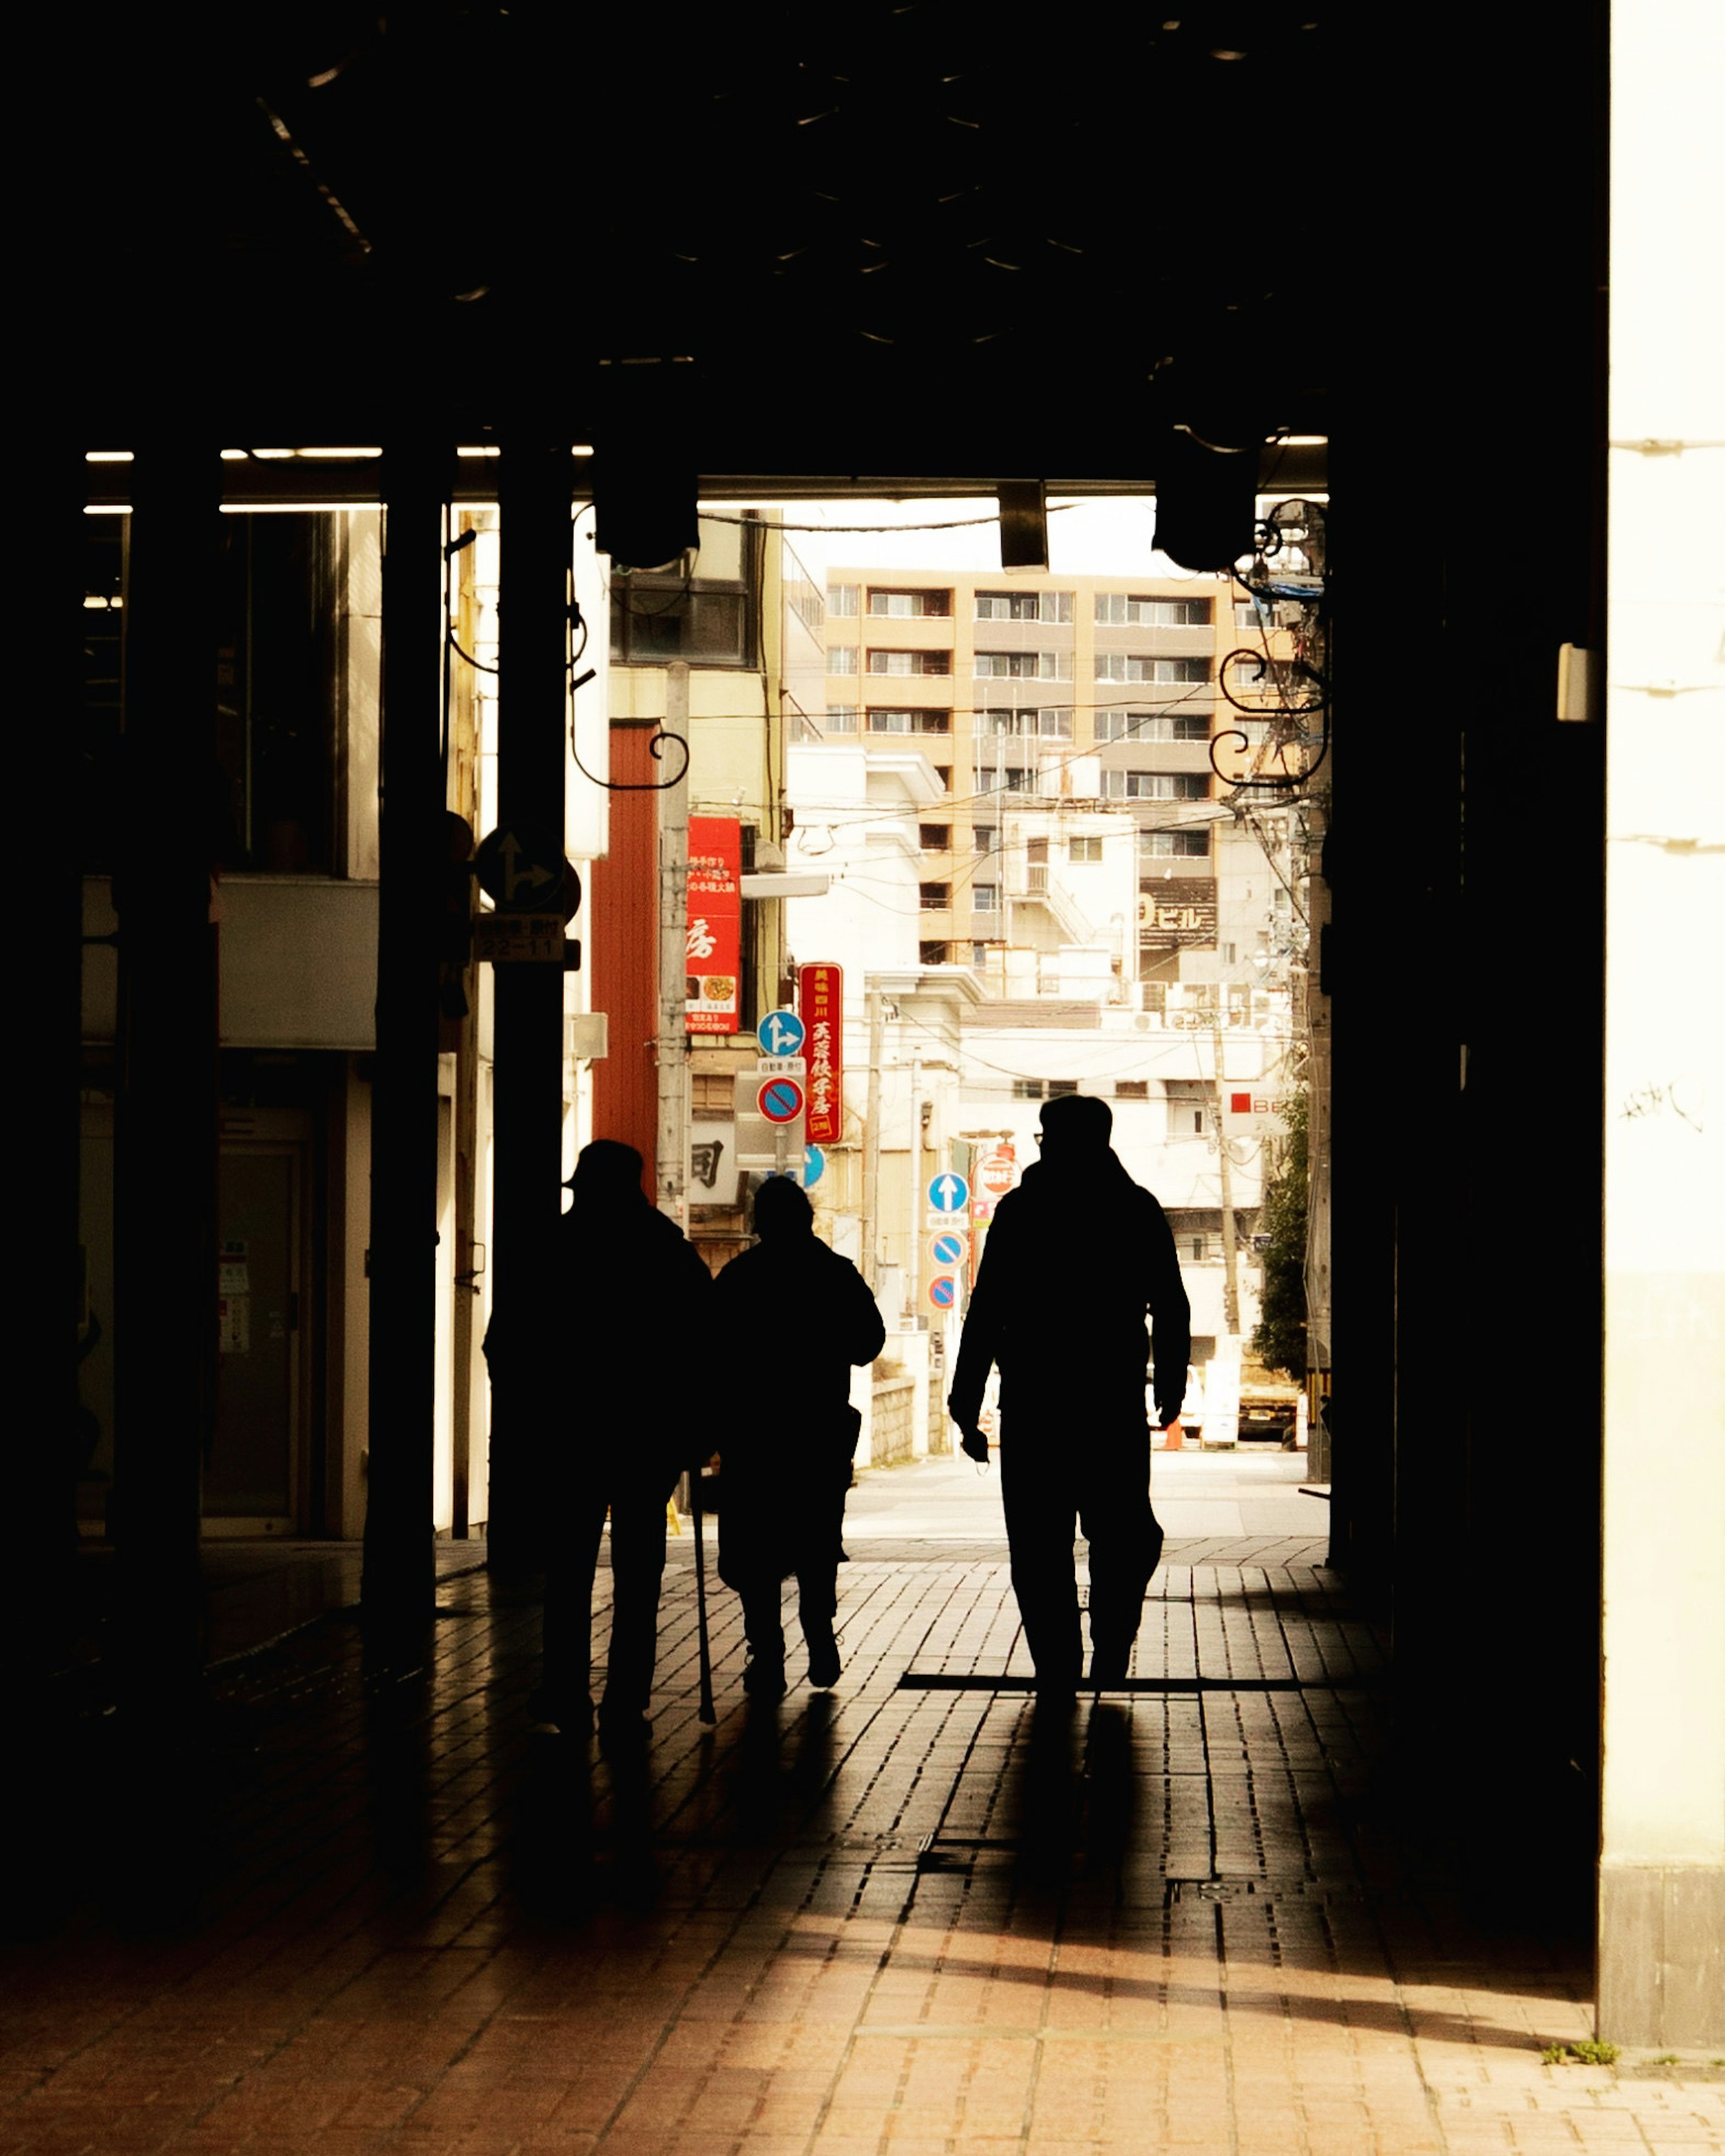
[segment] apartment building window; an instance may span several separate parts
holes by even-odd
[[[942,793],[951,793],[952,767],[935,766],[933,769],[937,781]]]
[[[947,824],[925,824],[919,825],[919,846],[924,851],[944,851],[951,850],[952,826]]]
[[[1169,800],[1201,800],[1209,798],[1209,779],[1207,775],[1196,773],[1173,773],[1111,769],[1102,773],[1104,798],[1113,798]]]
[[[999,910],[999,887],[997,884],[978,882],[972,886],[973,911],[994,913]]]
[[[1077,1081],[1050,1080],[1047,1081],[1046,1097],[1050,1099],[1074,1096],[1078,1093],[1079,1088]]]
[[[1113,652],[1099,652],[1095,654],[1095,679],[1100,682],[1152,682],[1167,684],[1205,683],[1211,679],[1211,661],[1209,657],[1170,658]]]
[[[1098,710],[1094,715],[1094,737],[1099,744],[1127,740],[1206,742],[1210,732],[1208,714],[1118,710]]]
[[[951,714],[944,711],[870,707],[868,712],[868,729],[870,732],[947,736],[951,731]]]
[[[1000,834],[997,826],[978,824],[973,827],[973,844],[974,852],[979,855],[988,855],[999,850]]]
[[[829,704],[826,707],[824,730],[826,734],[855,734],[859,731],[860,711],[856,706]]]
[[[1100,835],[1073,837],[1068,843],[1068,858],[1072,863],[1088,864],[1100,864],[1103,858],[1103,841]]]
[[[950,653],[870,649],[867,671],[871,675],[945,675],[951,672]]]
[[[1014,1079],[1012,1085],[1012,1097],[1018,1100],[1040,1101],[1047,1097],[1047,1081],[1040,1079]]]
[[[946,882],[925,882],[919,886],[919,903],[922,911],[944,911],[951,905],[951,886]]]
[[[1138,852],[1140,860],[1178,859],[1209,859],[1210,839],[1207,831],[1199,831],[1140,832]]]
[[[1114,1090],[1116,1097],[1121,1099],[1148,1100],[1148,1081],[1144,1080],[1122,1080],[1117,1081]]]
[[[1072,657],[1070,651],[1001,652],[979,650],[974,654],[973,673],[975,679],[1069,680],[1072,678]]]
[[[850,619],[858,617],[860,588],[855,584],[829,584],[827,588],[827,608],[829,615],[843,619]]]
[[[1212,620],[1212,602],[1207,598],[1159,599],[1144,596],[1097,593],[1095,601],[1095,620],[1097,625],[1127,625],[1164,628],[1208,627]]]
[[[1074,595],[1069,592],[1023,593],[978,592],[975,596],[974,619],[982,620],[1029,621],[1058,624],[1072,622]]]
[[[983,738],[1072,739],[1072,707],[1041,707],[1017,710],[986,709],[975,714],[974,731]]]
[[[829,647],[826,670],[830,675],[855,675],[859,670],[859,651],[855,645],[841,644]]]
[[[919,943],[919,963],[924,966],[938,966],[948,963],[949,944],[942,941],[923,941]]]
[[[972,966],[979,971],[985,968],[990,945],[985,942],[976,942],[972,944]]]
[[[952,612],[950,591],[895,590],[870,588],[868,594],[868,612],[870,616],[901,619],[947,618]]]

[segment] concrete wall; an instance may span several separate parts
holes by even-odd
[[[1717,455],[1646,454],[1633,445],[1725,440],[1725,344],[1714,278],[1696,280],[1669,207],[1725,198],[1725,155],[1716,121],[1721,73],[1696,64],[1700,13],[1674,0],[1649,0],[1613,17],[1609,685],[1605,691],[1608,732],[1603,1830],[1599,1905],[1599,2030],[1620,2044],[1717,2046],[1725,2041],[1725,1271],[1718,1226],[1725,1213],[1725,1031],[1710,973],[1725,942],[1725,619],[1718,585]]]

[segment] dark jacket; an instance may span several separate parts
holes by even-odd
[[[809,1232],[771,1235],[729,1261],[715,1282],[714,1323],[725,1352],[734,1394],[721,1432],[720,1574],[741,1592],[793,1570],[830,1571],[839,1557],[841,1522],[860,1419],[848,1404],[850,1369],[873,1361],[885,1344],[885,1328],[873,1297],[855,1267]]]
[[[696,1386],[712,1347],[713,1277],[680,1229],[636,1190],[578,1202],[557,1223],[552,1277],[537,1309],[498,1307],[484,1342],[495,1384],[506,1395],[516,1365],[511,1348],[522,1322],[555,1327],[560,1396],[540,1408],[551,1441],[567,1430],[575,1440],[567,1464],[584,1479],[596,1477],[603,1487],[640,1467],[655,1481],[673,1476],[689,1450],[685,1432],[697,1413]]]
[[[848,1403],[850,1368],[873,1362],[885,1344],[885,1327],[874,1298],[855,1265],[812,1234],[792,1234],[766,1239],[731,1260],[715,1281],[713,1323],[748,1399],[739,1400],[731,1443],[748,1442],[751,1428],[773,1418],[773,1403],[782,1404],[783,1419],[806,1435],[854,1430]]]
[[[1001,1412],[1142,1419],[1149,1351],[1146,1312],[1154,1323],[1158,1410],[1176,1413],[1184,1392],[1190,1349],[1190,1311],[1170,1229],[1157,1199],[1130,1178],[1111,1149],[1056,1168],[1052,1160],[1033,1165],[996,1210],[965,1322],[947,1405],[962,1429],[975,1428],[991,1364],[1001,1368]]]

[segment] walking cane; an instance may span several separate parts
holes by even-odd
[[[699,1721],[708,1727],[716,1725],[716,1717],[713,1698],[705,1579],[703,1521],[701,1497],[702,1471],[698,1463],[691,1472],[691,1501],[694,1531],[700,1681]]]

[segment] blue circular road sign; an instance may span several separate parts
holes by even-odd
[[[803,1021],[793,1011],[783,1008],[769,1012],[757,1026],[757,1037],[762,1053],[773,1058],[794,1057],[801,1052],[807,1033]]]
[[[804,1188],[812,1187],[819,1182],[824,1170],[825,1158],[823,1149],[817,1146],[808,1146],[805,1150],[805,1159],[803,1181]]]
[[[948,1172],[933,1178],[928,1187],[928,1203],[932,1209],[942,1213],[955,1214],[962,1211],[968,1202],[968,1185],[963,1178]]]
[[[964,1240],[961,1235],[946,1231],[935,1236],[931,1245],[932,1254],[937,1263],[943,1269],[957,1267],[963,1260],[965,1252]]]
[[[940,1276],[930,1281],[927,1296],[933,1307],[939,1311],[949,1311],[956,1306],[957,1291],[955,1280],[950,1276]]]

